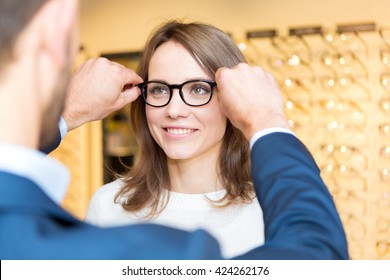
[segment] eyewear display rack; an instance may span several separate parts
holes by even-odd
[[[292,129],[311,151],[321,171],[322,176],[333,196],[347,234],[351,259],[390,259],[390,28],[377,27],[375,23],[342,24],[328,30],[320,26],[308,26],[288,29],[287,35],[279,35],[276,29],[247,31],[245,40],[237,43],[251,64],[259,65],[273,74],[283,93],[286,114]]]

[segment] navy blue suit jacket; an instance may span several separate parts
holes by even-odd
[[[186,232],[158,225],[138,225],[101,229],[78,220],[57,205],[30,180],[0,171],[0,259],[221,259],[218,242],[205,231]],[[320,177],[318,168],[304,145],[294,136],[282,133],[273,133],[258,140],[252,149],[252,172],[256,192],[264,213],[265,233],[265,244],[237,258],[239,259],[348,259],[348,254],[345,234],[331,196]]]

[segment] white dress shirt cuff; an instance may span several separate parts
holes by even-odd
[[[269,134],[277,132],[286,133],[291,134],[295,136],[294,132],[293,132],[290,130],[285,128],[275,127],[273,128],[269,128],[259,131],[253,135],[253,136],[250,141],[250,148],[252,149],[253,146],[256,141],[262,137]]]
[[[59,126],[60,133],[61,137],[61,140],[63,140],[67,133],[68,129],[67,125],[63,117],[61,116],[58,124]]]

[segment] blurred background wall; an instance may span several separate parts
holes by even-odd
[[[390,25],[390,2],[386,0],[288,0],[184,0],[145,0],[141,1],[131,0],[81,0],[81,42],[89,51],[93,55],[109,52],[141,49],[150,31],[163,21],[174,18],[203,21],[214,25],[230,33],[238,40],[242,39],[245,35],[245,31],[254,29],[275,28],[280,29],[280,33],[287,32],[287,27],[294,26],[319,24],[331,28],[340,23],[367,21],[374,21],[381,25]]]

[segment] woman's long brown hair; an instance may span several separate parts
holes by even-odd
[[[132,129],[139,146],[136,162],[129,172],[123,177],[124,184],[114,200],[120,200],[124,209],[132,212],[148,208],[149,210],[145,217],[151,218],[164,209],[169,198],[169,193],[163,190],[170,190],[171,184],[167,164],[166,155],[154,140],[148,128],[145,111],[145,101],[139,97],[131,106],[130,117]],[[158,28],[151,36],[145,46],[138,70],[139,75],[146,81],[148,80],[148,69],[151,58],[158,47],[168,41],[174,41],[184,46],[198,63],[210,77],[215,77],[215,73],[219,67],[232,67],[241,62],[246,62],[245,58],[228,35],[217,28],[206,24],[198,23],[183,23],[176,21],[170,21]],[[251,174],[249,144],[241,132],[228,121],[220,152],[219,159],[218,177],[226,190],[226,194],[222,200],[218,202],[218,206],[226,206],[236,203],[250,202],[254,196]],[[119,199],[125,196],[125,200]]]

